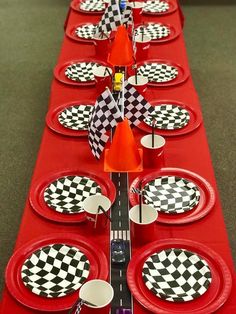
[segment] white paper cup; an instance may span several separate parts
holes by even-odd
[[[100,77],[101,78],[110,77],[112,74],[112,69],[106,66],[99,66],[97,67],[98,66],[94,67],[93,72],[94,76]]]
[[[145,244],[154,240],[155,238],[155,233],[156,221],[158,217],[158,213],[155,208],[151,206],[146,204],[142,204],[142,222],[140,222],[139,207],[139,205],[136,205],[131,208],[129,212],[129,216],[131,223],[131,231],[135,241],[135,243],[140,245]]]
[[[88,221],[92,228],[99,231],[100,230],[104,229],[107,225],[108,219],[101,209],[97,214],[98,208],[100,205],[104,210],[107,214],[111,206],[111,202],[110,199],[103,195],[92,195],[85,199],[83,203],[83,208],[87,215],[87,217]],[[97,216],[96,229],[95,227],[96,215]]]
[[[95,309],[100,309],[108,306],[111,302],[114,296],[114,291],[112,286],[107,282],[103,280],[95,279],[96,280],[91,280],[86,282],[80,289],[79,294],[79,296],[81,299],[93,304],[97,306],[93,306],[88,304],[84,304],[85,307],[92,308],[91,313],[95,313]]]
[[[94,67],[93,72],[95,79],[96,85],[96,89],[99,95],[104,91],[106,87],[110,87],[108,88],[112,89],[112,69],[108,67],[102,66],[98,66],[100,67]],[[104,70],[107,68],[107,71]]]
[[[138,43],[150,43],[151,39],[150,37],[146,35],[142,36],[142,34],[138,34],[138,35],[134,37],[135,42]]]
[[[146,91],[148,82],[148,78],[143,76],[137,75],[137,79],[136,81],[136,77],[135,75],[128,77],[128,83],[130,83],[138,92],[142,94],[143,93]]]
[[[132,6],[132,8],[136,8],[139,9],[144,7],[144,2],[134,1],[130,2],[130,3]]]

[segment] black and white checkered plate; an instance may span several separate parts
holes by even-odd
[[[169,9],[169,4],[165,1],[152,0],[148,0],[147,2],[146,0],[143,10],[144,12],[159,13],[167,12]]]
[[[185,249],[171,248],[152,254],[145,262],[143,266],[142,273],[143,279],[147,288],[160,298],[173,302],[184,302],[193,300],[204,294],[207,290],[212,280],[211,271],[206,261],[198,255]]]
[[[156,106],[155,105],[154,110],[144,121],[147,125],[152,126],[152,122],[154,118],[155,120],[155,128],[167,130],[171,130],[180,129],[187,125],[188,124],[190,120],[190,116],[187,110],[179,106],[170,104],[161,104],[163,105]]]
[[[77,248],[66,244],[52,244],[41,248],[34,252],[24,263],[21,270],[21,277],[25,286],[35,294],[49,298],[55,298],[62,297],[79,289],[89,275],[90,263],[86,256]]]
[[[143,25],[138,26],[135,30],[135,36],[141,35],[143,33],[147,36],[153,40],[165,38],[169,36],[170,35],[170,31],[169,27],[159,23],[149,23],[142,26]]]
[[[152,206],[157,210],[164,213],[169,214],[178,214],[186,212],[191,210],[199,203],[200,197],[200,192],[197,186],[192,182],[180,177],[174,176],[163,176],[155,179],[149,182],[145,185],[143,189],[144,197],[144,202]]]
[[[99,0],[85,0],[80,3],[80,9],[84,11],[101,11],[105,10],[105,5],[103,1]]]
[[[59,120],[60,124],[67,128],[74,130],[87,130],[88,128],[88,124],[90,117],[91,114],[93,110],[94,106],[88,105],[80,105],[76,106],[72,106],[67,108],[62,111],[58,117],[58,122]]]
[[[60,213],[67,214],[75,214],[83,212],[82,203],[85,199],[91,195],[101,194],[101,188],[95,181],[88,177],[82,176],[65,176],[56,180],[47,186],[44,192],[44,199],[47,205],[51,208]]]
[[[100,65],[93,62],[82,62],[78,63],[72,64],[67,67],[65,71],[65,74],[67,78],[73,81],[82,82],[94,81],[94,76],[93,71],[94,67],[99,67]]]
[[[138,75],[140,75],[144,76],[148,78],[149,82],[161,83],[162,82],[168,82],[174,80],[178,75],[178,70],[176,67],[166,64],[154,62],[152,63],[147,63],[140,66],[137,71]]]
[[[75,33],[79,38],[88,39],[93,39],[96,32],[97,25],[95,24],[85,24],[87,25],[83,25],[76,28]]]

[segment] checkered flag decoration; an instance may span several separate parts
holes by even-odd
[[[99,96],[96,102],[93,113],[91,119],[89,123],[89,134],[88,138],[90,147],[94,156],[99,159],[104,149],[105,145],[109,138],[105,133],[117,125],[117,123],[122,121],[121,113],[118,108],[108,89]]]
[[[84,300],[80,300],[77,305],[76,308],[75,314],[79,314],[80,313],[85,302]]]
[[[124,113],[127,118],[128,119],[131,126],[135,126],[145,119],[148,115],[154,111],[154,109],[136,89],[130,84],[126,80],[124,87]]]
[[[133,187],[131,189],[131,193],[141,195],[143,195],[143,191],[140,190],[140,189]]]
[[[132,7],[130,3],[127,3],[126,7],[122,15],[122,21],[124,25],[125,23],[128,27],[129,25],[133,26],[133,20]]]
[[[107,33],[111,31],[116,30],[116,28],[122,24],[120,11],[117,2],[119,0],[111,0],[110,4],[109,4],[104,13],[97,27],[97,32],[95,32],[99,34],[102,33],[102,34]]]

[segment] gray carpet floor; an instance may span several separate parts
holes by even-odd
[[[0,115],[1,119],[0,128],[0,210],[1,214],[0,223],[0,289],[4,281],[4,270],[8,260],[11,256],[21,219],[22,213],[39,147],[49,98],[52,71],[58,56],[63,35],[63,24],[69,4],[69,0],[1,0],[0,7]],[[185,28],[185,37],[192,74],[202,105],[203,114],[217,180],[223,207],[225,219],[233,254],[236,260],[235,204],[236,200],[234,187],[236,150],[235,145],[235,137],[236,61],[235,53],[236,49],[236,7],[232,1],[200,1],[189,0],[184,2],[184,12],[187,20]],[[205,3],[210,2],[211,6]]]

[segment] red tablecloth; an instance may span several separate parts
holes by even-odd
[[[86,169],[98,174],[106,179],[110,174],[103,172],[103,161],[96,162],[91,153],[86,138],[73,138],[57,134],[45,127],[36,165],[32,180],[32,184],[47,174],[60,171],[77,169],[82,171]],[[204,218],[196,222],[186,225],[174,226],[158,224],[158,234],[157,239],[174,238],[182,238],[197,241],[206,245],[222,256],[234,276],[235,274],[224,222],[218,193],[216,191],[216,203],[213,210]],[[198,129],[188,135],[168,138],[165,150],[165,166],[170,167],[177,167],[190,170],[200,175],[210,182],[213,187],[217,189],[209,152],[204,126],[202,124]],[[50,222],[36,214],[27,200],[15,248],[16,250],[29,241],[42,235],[63,232],[85,235],[90,239],[94,240],[93,236],[86,232],[86,224],[80,224],[68,225]],[[200,114],[199,102],[191,77],[186,83],[175,87],[167,88],[148,88],[146,97],[149,101],[158,100],[170,100],[184,102]],[[51,94],[49,105],[49,110],[68,102],[83,100],[95,100],[97,95],[95,87],[73,87],[64,85],[54,79],[52,83]],[[149,54],[150,59],[162,59],[177,63],[188,69],[188,64],[182,32],[179,37],[173,41],[157,45],[152,45]],[[62,63],[73,60],[95,57],[95,50],[93,45],[78,43],[65,36],[58,62]],[[3,293],[2,306],[2,314],[25,314],[38,312],[25,307],[12,298],[10,294],[6,288]],[[182,28],[178,10],[172,14],[159,17],[145,16],[144,21],[156,21],[166,23],[174,26],[178,29]],[[80,14],[71,10],[68,20],[67,27],[83,22],[94,22],[99,20],[99,16]],[[227,302],[216,313],[236,313],[235,280],[231,294]],[[96,242],[105,252],[108,257],[109,249],[109,234],[108,229],[106,234],[97,236]],[[148,312],[134,300],[134,314],[143,314]],[[133,131],[138,142],[145,133],[137,128]],[[130,184],[137,174],[131,174],[129,178]]]

